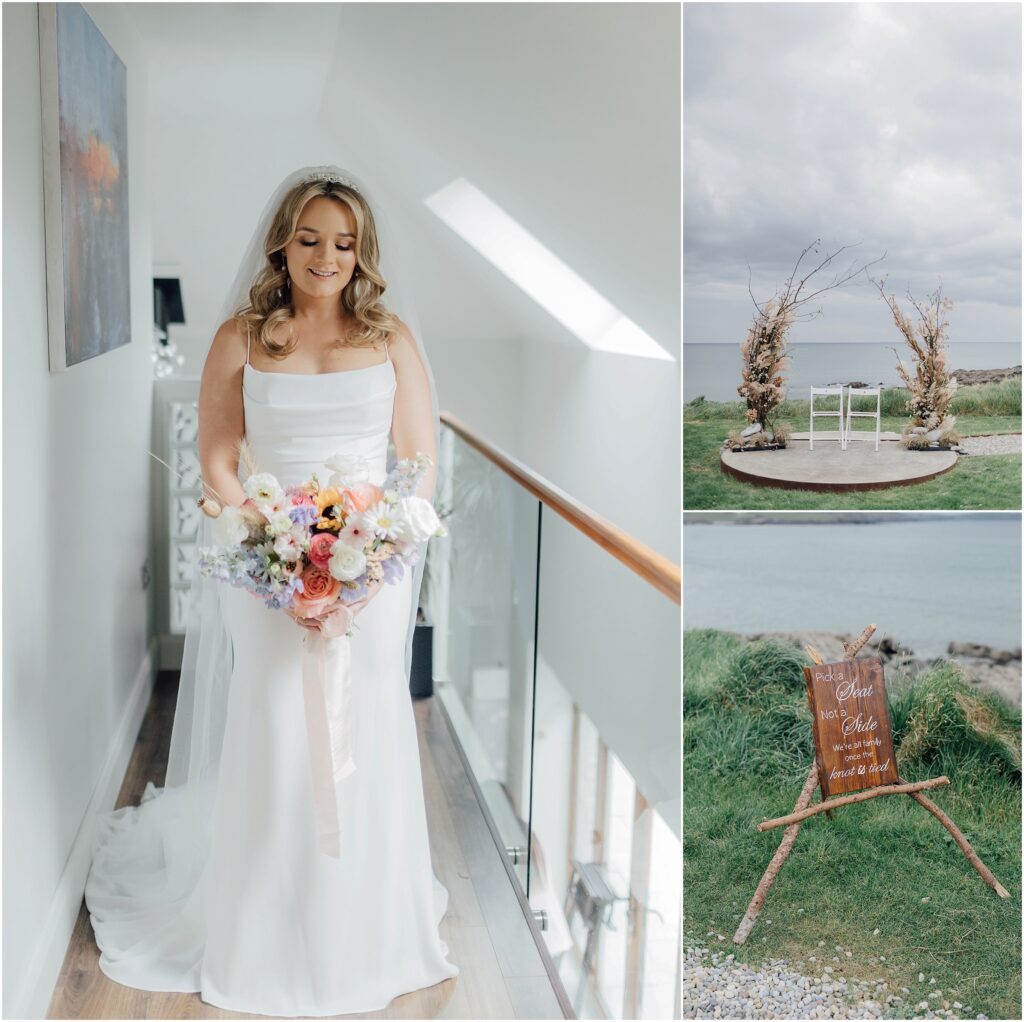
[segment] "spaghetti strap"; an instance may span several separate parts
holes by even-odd
[[[251,325],[247,322],[247,344],[246,365],[250,365],[251,337]]]
[[[386,362],[391,362],[390,356],[389,339],[385,338],[384,342],[386,357]]]

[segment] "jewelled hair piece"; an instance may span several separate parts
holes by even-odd
[[[305,180],[310,181],[317,181],[328,182],[334,184],[338,184],[355,189],[355,185],[349,181],[328,168],[319,168],[310,173]]]

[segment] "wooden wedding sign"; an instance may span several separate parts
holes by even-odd
[[[853,659],[877,628],[870,624],[854,642],[844,644],[844,661],[827,664],[812,646],[805,647],[814,664],[804,670],[812,721],[815,757],[792,814],[758,823],[759,832],[786,826],[783,838],[759,885],[733,938],[735,944],[744,944],[761,910],[768,891],[793,846],[803,820],[822,812],[831,817],[834,808],[882,796],[906,794],[933,815],[948,831],[985,882],[1003,899],[1010,896],[987,868],[950,818],[934,803],[920,793],[924,790],[949,784],[945,776],[908,784],[899,775],[894,751],[882,663],[878,658]],[[822,801],[812,806],[815,789],[821,787]]]
[[[880,785],[898,783],[898,778],[881,661],[877,658],[829,663],[804,668],[813,727],[813,733],[820,786],[824,798]]]

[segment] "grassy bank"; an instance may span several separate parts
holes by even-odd
[[[719,509],[772,510],[982,510],[1017,509],[1021,508],[1021,458],[1015,454],[964,458],[950,471],[927,483],[885,490],[839,494],[755,486],[741,482],[722,472],[719,463],[721,445],[726,433],[721,424],[686,422],[684,434],[684,505],[687,510]],[[990,426],[995,427],[1003,420],[982,420]],[[1006,428],[990,428],[990,432],[1008,432]],[[884,419],[882,429],[894,428]]]
[[[686,509],[821,510],[936,510],[1017,509],[1021,507],[1021,458],[1007,454],[962,459],[952,471],[924,484],[860,493],[836,494],[759,487],[743,483],[721,472],[719,461],[721,445],[729,431],[742,427],[745,405],[741,402],[709,402],[699,399],[684,406],[684,497]],[[962,388],[953,402],[953,411],[957,416],[957,430],[966,436],[1021,432],[1021,389],[1014,381],[1006,382]],[[900,431],[909,419],[905,412],[906,390],[883,390],[882,430]],[[786,401],[780,406],[779,420],[793,432],[808,430],[809,404],[805,401]]]
[[[718,631],[687,631],[684,648],[684,926],[688,939],[732,952],[750,964],[784,956],[807,975],[820,975],[827,964],[839,976],[888,981],[889,989],[913,1004],[940,989],[938,1003],[958,1001],[993,1018],[1020,1018],[1020,715],[964,687],[954,664],[941,664],[909,686],[891,686],[890,709],[901,775],[913,781],[946,773],[952,784],[934,793],[934,799],[955,821],[1012,896],[1002,901],[984,884],[940,825],[906,797],[882,798],[838,810],[831,821],[820,815],[805,823],[746,946],[735,948],[730,938],[782,836],[782,831],[756,832],[757,821],[792,810],[814,753],[799,652],[773,643],[748,643]]]

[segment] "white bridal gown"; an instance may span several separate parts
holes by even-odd
[[[147,787],[142,803],[101,816],[85,895],[106,976],[129,987],[162,991],[199,991],[203,1001],[231,1011],[286,1017],[335,1015],[380,1010],[396,997],[458,975],[437,930],[449,896],[432,871],[415,725],[404,663],[411,595],[410,571],[399,585],[385,586],[358,616],[352,641],[351,668],[354,773],[339,782],[340,859],[319,850],[302,684],[301,653],[304,629],[242,589],[218,585],[234,650],[218,783],[205,789],[206,811],[192,795],[187,806],[180,789]],[[368,458],[373,482],[384,480],[396,382],[390,359],[363,369],[323,374],[263,373],[246,363],[243,380],[246,433],[259,471],[273,472],[283,485],[327,474],[323,462],[338,451]]]

